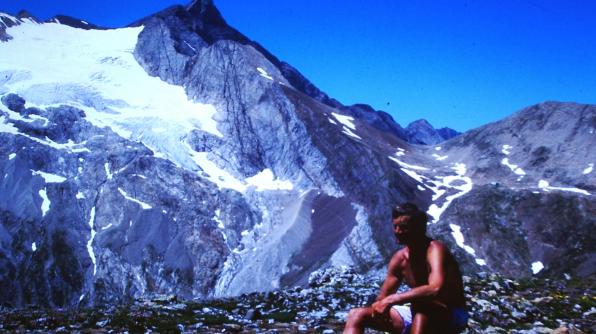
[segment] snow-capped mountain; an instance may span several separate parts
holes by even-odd
[[[29,304],[64,306],[121,301],[140,296],[169,293],[185,298],[233,295],[304,283],[310,272],[323,267],[349,265],[361,271],[381,270],[397,247],[389,225],[390,209],[396,201],[415,201],[432,216],[431,232],[454,245],[467,270],[498,270],[517,277],[539,272],[576,272],[560,259],[594,253],[593,236],[581,234],[578,246],[561,246],[557,257],[547,250],[560,245],[553,231],[540,228],[541,219],[523,220],[535,211],[552,218],[558,229],[580,226],[594,227],[594,149],[595,106],[549,103],[530,108],[503,121],[474,130],[432,147],[407,143],[408,133],[386,114],[363,105],[345,106],[324,94],[295,69],[227,25],[211,1],[195,1],[187,6],[175,6],[120,29],[98,29],[83,20],[54,18],[43,24],[28,16],[0,14],[0,132],[0,258],[1,304],[17,306]],[[504,253],[513,258],[526,251],[512,270],[498,260]],[[499,214],[475,218],[486,205],[498,203]],[[495,236],[509,238],[502,248],[482,242]],[[528,203],[523,215],[516,210],[520,197]],[[560,214],[553,203],[562,203],[566,210]],[[501,217],[514,217],[512,228]],[[514,229],[520,243],[508,237]],[[592,274],[593,270],[577,270],[577,274]]]

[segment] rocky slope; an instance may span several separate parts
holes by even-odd
[[[100,30],[81,20],[56,18],[46,23],[2,14],[0,68],[0,282],[7,287],[0,292],[0,304],[13,307],[29,305],[64,307],[120,303],[157,294],[175,294],[181,299],[236,296],[247,292],[263,292],[306,283],[310,273],[318,269],[347,265],[359,272],[379,272],[397,247],[388,225],[391,205],[399,201],[415,201],[432,216],[431,233],[451,244],[467,272],[499,272],[516,277],[538,275],[593,275],[594,243],[590,231],[594,225],[594,150],[595,106],[552,102],[531,107],[504,120],[471,131],[434,146],[409,144],[407,132],[386,114],[364,105],[345,106],[324,94],[298,72],[228,25],[211,1],[195,1],[187,6],[174,6],[124,28]]]
[[[179,300],[174,296],[154,296],[117,307],[86,309],[74,311],[47,311],[35,309],[9,310],[0,313],[0,330],[28,332],[41,331],[51,333],[67,331],[127,332],[216,333],[340,333],[343,329],[345,317],[351,308],[367,304],[376,297],[381,282],[378,277],[362,276],[347,268],[317,271],[311,275],[307,286],[265,293],[254,293],[226,299],[186,301]],[[590,333],[595,331],[596,305],[594,300],[593,281],[570,279],[547,281],[533,279],[516,282],[494,274],[490,275],[481,272],[477,275],[464,277],[471,317],[468,329],[463,333],[514,333],[518,334],[543,333]],[[368,333],[378,333],[369,329]]]

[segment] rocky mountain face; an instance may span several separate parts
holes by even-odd
[[[595,144],[596,106],[568,103],[546,102],[525,109],[503,120],[470,131],[443,144],[440,151],[446,157],[443,161],[454,159],[468,166],[467,172],[475,186],[463,196],[456,198],[440,217],[439,222],[433,226],[437,235],[444,235],[455,224],[460,226],[457,230],[465,234],[470,246],[467,256],[485,259],[487,265],[497,271],[512,276],[520,276],[541,270],[545,265],[545,272],[558,277],[567,272],[585,276],[594,274],[594,239],[592,231],[596,223],[595,215],[593,162],[596,158],[596,152],[590,147]],[[454,239],[445,241],[455,244]]]
[[[594,223],[594,143],[596,108],[590,105],[546,103],[531,107],[504,120],[468,132],[437,145],[412,145],[413,138],[436,138],[436,133],[404,129],[386,114],[364,105],[345,106],[324,94],[298,72],[228,25],[211,1],[195,1],[187,6],[174,6],[121,29],[83,29],[86,21],[55,19],[43,24],[2,14],[0,54],[0,256],[0,303],[9,306],[69,306],[117,303],[171,293],[183,299],[230,296],[306,284],[310,273],[325,267],[351,266],[360,272],[382,272],[387,260],[397,248],[390,226],[390,208],[397,202],[412,201],[427,209],[432,221],[430,232],[449,243],[467,272],[500,272],[515,277],[542,275],[593,275],[594,243],[590,231]]]

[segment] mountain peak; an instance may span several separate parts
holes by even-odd
[[[448,128],[443,128],[438,130],[433,127],[427,120],[423,119],[419,119],[410,123],[406,128],[409,137],[409,141],[413,143],[419,144],[430,145],[437,144],[443,141],[447,140],[460,134],[460,133],[452,129]]]
[[[209,7],[214,7],[213,1],[211,0],[194,0],[188,5],[187,6],[187,10],[198,10],[200,11],[205,10]]]
[[[192,16],[199,19],[204,22],[211,25],[218,26],[227,26],[227,24],[221,15],[219,11],[215,6],[212,0],[193,0],[186,8],[187,12]]]
[[[37,18],[32,15],[32,14],[25,10],[20,10],[17,14],[16,18],[21,19],[28,18],[33,20],[37,22],[38,22]]]
[[[408,129],[416,127],[423,127],[430,128],[434,129],[434,128],[427,120],[423,119],[418,119],[418,120],[411,122],[407,127]]]

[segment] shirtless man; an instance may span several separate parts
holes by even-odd
[[[344,333],[363,333],[365,328],[371,328],[382,331],[401,334],[406,333],[416,334],[423,333],[459,333],[466,327],[468,319],[463,288],[462,277],[457,263],[444,244],[426,237],[427,215],[411,203],[406,203],[393,209],[392,214],[393,231],[399,243],[405,246],[393,255],[388,267],[387,275],[376,301],[369,307],[352,309],[349,313]],[[395,293],[403,280],[411,289],[402,293]],[[403,305],[410,302],[411,306]]]

